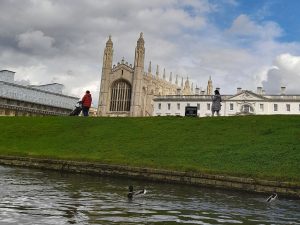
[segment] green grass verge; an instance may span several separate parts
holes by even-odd
[[[293,182],[300,185],[300,116],[247,116],[241,117],[188,118],[176,117],[130,118],[93,118],[71,117],[0,117],[0,155],[9,155],[46,158],[75,160],[158,168],[163,169],[171,169],[181,171],[199,171],[207,173],[268,179]]]

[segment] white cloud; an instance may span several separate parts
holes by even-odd
[[[228,33],[239,36],[250,37],[256,37],[264,39],[272,39],[278,37],[282,35],[282,30],[276,23],[269,21],[262,23],[264,24],[259,24],[253,21],[246,15],[242,14],[235,19],[231,27],[228,31]]]
[[[287,89],[287,93],[295,93],[299,94],[300,90],[299,86],[300,80],[300,56],[295,56],[288,53],[284,54],[282,54],[277,57],[274,61],[274,66],[267,71],[266,81],[263,81],[264,88],[268,91],[272,93],[279,93],[280,90],[279,90],[281,86],[285,86]]]

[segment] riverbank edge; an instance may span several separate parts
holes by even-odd
[[[46,159],[11,156],[0,156],[0,164],[5,165],[26,167],[39,169],[54,170],[62,172],[66,172],[86,174],[102,176],[124,177],[128,177],[154,181],[173,183],[188,184],[196,185],[206,187],[253,192],[260,193],[266,193],[270,194],[274,192],[282,196],[294,198],[300,198],[300,185],[296,185],[288,182],[272,181],[258,179],[237,177],[221,175],[204,174],[193,172],[184,172],[158,169],[135,167],[120,165],[103,164],[94,162],[84,162],[64,160]]]

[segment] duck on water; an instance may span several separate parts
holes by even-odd
[[[147,191],[145,190],[147,189],[144,189],[136,191],[133,190],[133,186],[131,184],[129,187],[129,191],[127,195],[128,199],[132,199],[134,197],[142,195],[145,195]]]
[[[269,197],[268,198],[266,201],[268,202],[271,202],[275,200],[277,198],[277,194],[275,193],[274,193]]]

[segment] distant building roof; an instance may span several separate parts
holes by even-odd
[[[62,92],[64,86],[58,83],[54,83],[41,85],[23,85],[19,84],[14,81],[14,76],[15,72],[7,70],[0,70],[0,97],[3,98],[13,99],[21,101],[37,103],[38,104],[47,105],[56,107],[72,109],[78,100],[80,98],[66,95],[65,96]]]
[[[9,72],[16,73],[16,72],[8,70],[0,70],[0,72]]]

